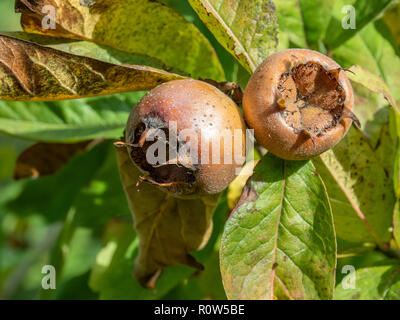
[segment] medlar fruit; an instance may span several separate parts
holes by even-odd
[[[243,102],[244,115],[248,125],[253,129],[257,141],[269,151],[282,158],[290,160],[302,160],[311,158],[318,155],[337,144],[349,130],[353,120],[358,121],[352,112],[354,102],[353,91],[349,80],[340,66],[330,58],[318,52],[305,49],[288,49],[272,55],[261,64],[250,79],[244,93]]]
[[[155,185],[177,196],[195,197],[210,194],[215,194],[225,189],[233,180],[243,164],[245,159],[245,124],[237,106],[229,97],[215,87],[204,82],[190,79],[172,81],[161,85],[148,92],[141,100],[131,113],[127,125],[125,135],[125,144],[128,148],[132,160],[143,173],[141,180]]]

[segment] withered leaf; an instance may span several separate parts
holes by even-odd
[[[16,12],[22,13],[21,22],[24,31],[31,33],[38,33],[50,36],[90,41],[131,53],[141,54],[158,59],[168,66],[187,73],[196,78],[211,78],[217,80],[224,80],[225,75],[216,53],[208,40],[196,27],[177,12],[160,1],[146,0],[108,0],[92,1],[92,6],[82,6],[79,0],[16,0]],[[54,11],[46,11],[45,8],[54,8]]]
[[[123,66],[105,62],[91,58],[75,55],[5,35],[0,35],[0,99],[21,101],[32,100],[52,100],[71,99],[132,91],[141,91],[151,89],[163,82],[184,78],[181,76],[146,66]]]
[[[201,269],[201,265],[190,255],[190,251],[199,250],[205,246],[211,234],[212,228],[212,216],[218,200],[219,194],[199,199],[186,199],[176,198],[149,184],[143,183],[137,188],[140,173],[131,160],[126,149],[122,147],[116,147],[121,178],[130,207],[134,217],[135,227],[140,240],[138,257],[135,264],[134,276],[143,286],[154,287],[155,280],[164,267],[181,264]]]
[[[37,143],[24,150],[19,156],[16,162],[16,166],[14,172],[14,179],[17,180],[25,178],[39,178],[37,177],[52,175],[67,164],[73,157],[89,149],[98,143],[99,141],[88,140],[73,144],[53,143]]]

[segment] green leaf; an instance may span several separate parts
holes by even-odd
[[[354,84],[358,84],[355,91],[356,93],[355,102],[357,110],[356,112],[359,117],[360,121],[364,126],[364,130],[372,146],[377,146],[383,127],[387,123],[388,111],[384,109],[384,108],[388,102],[396,112],[393,116],[400,125],[400,111],[392,95],[390,90],[384,80],[380,77],[357,65],[350,68],[351,74],[349,74],[349,78]],[[382,96],[387,101],[383,102],[378,97],[374,96],[374,92]],[[394,139],[394,145],[396,145],[396,139]],[[362,90],[361,86],[368,91]]]
[[[393,216],[393,235],[395,242],[396,240],[397,248],[400,249],[400,200],[398,199],[395,206]]]
[[[375,148],[375,153],[379,162],[381,163],[384,168],[385,172],[393,181],[394,191],[397,198],[400,196],[399,180],[400,176],[399,165],[400,156],[399,143],[399,135],[398,131],[400,116],[392,109],[388,109],[391,107],[387,107],[385,110],[387,115],[386,120],[381,126],[381,130],[380,132],[379,139]]]
[[[96,256],[101,248],[101,242],[99,238],[95,236],[93,230],[86,228],[76,227],[71,224],[75,217],[75,212],[71,211],[71,217],[68,215],[64,225],[64,229],[59,237],[58,241],[54,246],[47,264],[54,266],[57,272],[57,291],[41,289],[41,299],[50,299],[53,297],[60,300],[60,295],[65,294],[66,287],[72,282],[78,278],[88,273],[95,262]],[[82,289],[86,288],[86,294],[93,295],[86,283],[76,291],[80,291],[79,296],[83,294]],[[72,221],[68,221],[70,217]]]
[[[361,31],[362,31],[364,27],[378,18],[398,0],[374,0],[370,1],[360,0],[336,0],[335,5],[325,37],[325,42],[329,49],[332,50],[351,38]],[[347,12],[342,12],[345,5],[351,5],[354,9],[356,24],[354,29],[351,28],[347,29],[343,28],[342,22],[349,13]]]
[[[69,164],[58,172],[56,175],[28,181],[19,196],[6,204],[6,208],[10,211],[18,215],[41,215],[51,222],[55,221],[64,220],[67,213],[80,190],[92,179],[94,175],[101,166],[103,162],[103,157],[108,148],[107,144],[103,143],[87,153],[78,156],[71,160]]]
[[[108,151],[104,158],[104,163],[102,167],[96,174],[91,181],[79,194],[74,202],[73,206],[76,213],[73,222],[75,225],[96,230],[101,231],[108,222],[119,219],[125,221],[132,222],[132,218],[120,179],[114,147],[110,146],[113,149]]]
[[[290,48],[306,48],[307,46],[305,31],[302,17],[302,13],[297,1],[297,5],[293,5],[293,0],[275,0],[274,3],[276,7],[276,13],[279,26],[279,50]]]
[[[152,286],[159,273],[164,267],[181,264],[200,269],[203,267],[188,252],[202,249],[209,239],[212,229],[212,216],[218,200],[219,194],[201,198],[191,199],[176,198],[152,185],[147,183],[142,183],[138,189],[137,184],[141,173],[132,162],[126,148],[117,148],[118,162],[123,185],[135,222],[135,227],[140,240],[139,255],[136,261],[134,273],[136,279],[144,286]]]
[[[329,19],[327,18],[331,15],[334,5],[334,1],[319,0],[300,0],[296,2],[301,13],[301,17],[304,27],[305,34],[307,46],[313,49],[318,49],[318,47],[325,35],[325,33],[329,23]]]
[[[352,127],[343,140],[334,148],[324,153],[313,161],[316,166],[326,185],[332,206],[337,236],[343,240],[361,245],[365,242],[372,242],[384,249],[390,238],[390,231],[392,216],[395,200],[392,183],[389,174],[385,172],[383,164],[379,160],[367,140],[359,130]]]
[[[96,256],[98,252],[101,248],[101,244],[99,240],[93,236],[93,231],[89,229],[81,228],[76,228],[70,241],[68,245],[62,248],[68,250],[65,259],[65,263],[63,268],[63,272],[61,276],[64,283],[76,277],[84,274],[89,271],[95,262]]]
[[[240,206],[227,223],[221,242],[220,256],[221,260],[221,272],[228,299],[332,299],[334,284],[334,272],[336,264],[336,243],[331,210],[325,188],[312,163],[308,161],[284,161],[268,153],[255,168],[255,174],[250,178],[242,195]]]
[[[244,89],[250,76],[250,75],[230,53],[217,41],[212,33],[208,29],[191,6],[188,1],[176,0],[159,0],[179,12],[189,22],[194,24],[209,41],[215,50],[217,54],[222,66],[226,76],[226,81],[239,83]]]
[[[16,0],[16,11],[22,13],[22,24],[25,31],[32,33],[41,33],[47,35],[90,41],[124,51],[148,56],[159,59],[168,66],[181,70],[197,78],[210,78],[220,81],[224,80],[224,73],[214,50],[208,41],[193,24],[189,23],[179,14],[159,1],[149,0],[104,0],[96,3],[90,8],[80,5],[78,1],[52,0]],[[41,9],[46,5],[51,5],[55,7],[56,29],[42,29],[42,23],[43,14]]]
[[[101,244],[98,238],[95,237],[92,229],[79,227],[74,229],[69,241],[61,246],[64,251],[64,265],[62,269],[62,274],[58,274],[62,281],[67,281],[73,278],[84,274],[89,271],[95,262],[96,256],[101,248]]]
[[[329,23],[332,10],[334,6],[334,1],[316,0],[274,0],[277,10],[277,15],[279,27],[279,47],[281,50],[289,48],[296,48],[300,47],[304,48],[308,48],[321,51],[325,51],[323,40]]]
[[[132,108],[139,100],[143,96],[144,92],[137,92],[114,95],[98,98],[89,98],[74,100],[47,102],[14,102],[0,101],[0,132],[6,134],[36,141],[51,142],[76,142],[90,139],[101,138],[118,139],[122,134],[125,127],[130,112]]]
[[[362,85],[372,91],[377,93],[381,93],[391,106],[398,112],[400,112],[397,108],[397,106],[386,83],[378,76],[366,70],[359,66],[354,66],[349,69],[354,73],[349,74],[348,78],[349,77],[351,81],[358,83]]]
[[[398,5],[387,12],[386,13],[383,19],[384,21],[391,31],[398,44],[400,45],[400,26],[398,22],[398,18],[400,15],[400,4]]]
[[[400,300],[400,267],[399,263],[393,263],[388,265],[368,267],[357,269],[355,273],[356,281],[354,289],[342,285],[343,282],[338,284],[335,291],[335,300]]]
[[[225,1],[215,0],[188,0],[193,8],[222,46],[226,48],[250,73],[254,71],[259,64],[266,58],[275,51],[277,44],[277,26],[275,14],[275,8],[271,0],[257,0],[253,1],[239,0],[229,0]]]
[[[399,80],[398,74],[400,71],[400,57],[396,55],[396,49],[387,30],[380,21],[365,27],[364,30],[334,50],[331,56],[344,67],[348,68],[353,65],[357,65],[354,70],[355,75],[348,73],[349,78],[353,80],[353,85],[355,92],[355,112],[360,120],[363,130],[369,138],[373,146],[376,146],[382,123],[380,116],[382,108],[386,106],[388,102],[394,105],[396,100],[400,99]]]
[[[18,157],[15,162],[14,179],[17,180],[25,178],[37,178],[41,176],[47,176],[55,173],[64,166],[75,156],[91,149],[97,142],[89,140],[74,144],[61,144],[41,143],[37,143],[25,149]]]
[[[222,283],[221,275],[218,267],[219,259],[218,251],[214,251],[209,258],[204,264],[204,270],[194,276],[189,277],[187,280],[181,282],[172,290],[166,295],[160,299],[167,300],[226,300],[226,297]]]
[[[397,54],[398,50],[389,31],[382,21],[369,24],[360,32],[350,40],[342,44],[332,52],[332,57],[345,67],[349,67],[353,65],[359,65],[363,68],[376,75],[381,77],[386,83],[385,88],[389,89],[391,94],[395,100],[400,99],[400,81],[398,74],[400,67],[400,58]]]
[[[333,51],[333,58],[339,61],[342,65],[347,66],[354,64],[361,65],[350,68],[356,75],[349,73],[349,77],[353,82],[356,94],[355,99],[355,112],[361,121],[364,131],[368,137],[371,145],[376,148],[380,139],[382,128],[387,122],[387,113],[384,109],[389,102],[397,112],[394,114],[390,113],[390,118],[394,119],[391,124],[392,130],[391,136],[392,144],[385,149],[390,149],[390,155],[395,150],[399,153],[400,122],[399,107],[396,102],[400,97],[400,79],[398,75],[400,71],[400,57],[398,54],[398,49],[392,36],[381,20],[366,26],[361,32]],[[399,165],[400,157],[394,155],[395,159],[395,168],[388,171],[394,171],[393,176],[396,194],[400,196],[399,179]],[[383,157],[386,163],[393,160],[392,155]]]
[[[70,54],[58,50],[4,35],[0,35],[0,99],[22,101],[31,100],[60,100],[103,95],[124,92],[149,90],[164,82],[184,78],[178,75],[146,66],[124,66],[113,64],[90,58]]]
[[[112,223],[108,224],[105,234],[106,238],[105,245],[97,256],[95,265],[92,270],[89,283],[90,287],[96,292],[99,292],[100,299],[158,299],[162,297],[179,283],[193,273],[193,270],[187,267],[179,266],[165,268],[155,285],[154,290],[143,288],[137,281],[132,278],[132,270],[134,266],[134,261],[138,254],[138,240],[133,232],[131,223],[118,220],[114,220]]]

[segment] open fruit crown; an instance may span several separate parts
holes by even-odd
[[[259,143],[269,151],[282,158],[292,160],[303,160],[312,158],[333,147],[345,136],[353,120],[358,124],[360,123],[352,111],[354,104],[354,96],[352,87],[345,73],[346,69],[341,68],[337,63],[328,57],[318,52],[304,49],[288,49],[272,55],[263,62],[252,76],[247,85],[243,100],[244,115],[249,126],[254,129],[254,133]]]

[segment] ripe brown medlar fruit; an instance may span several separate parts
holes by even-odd
[[[357,119],[352,112],[354,102],[353,91],[349,80],[340,66],[330,58],[318,52],[305,49],[288,49],[272,55],[261,64],[250,79],[244,93],[243,102],[244,115],[247,123],[253,129],[257,141],[269,151],[282,158],[290,160],[300,160],[309,159],[320,154],[336,145],[346,134],[354,120],[359,124]]]
[[[177,196],[183,196],[194,197],[211,194],[215,194],[225,189],[233,180],[243,164],[245,157],[245,124],[237,106],[229,97],[215,87],[204,82],[190,79],[172,81],[161,85],[148,92],[141,100],[131,113],[127,124],[124,143],[128,149],[132,160],[143,173],[141,180],[155,185]]]

